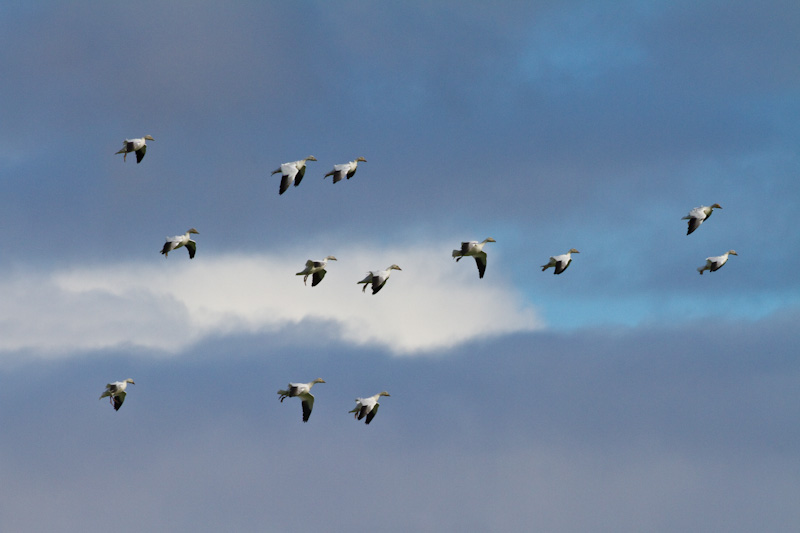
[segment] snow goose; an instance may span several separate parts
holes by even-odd
[[[280,167],[271,173],[273,175],[280,172],[282,176],[279,192],[279,194],[283,194],[293,182],[295,186],[299,185],[304,175],[307,161],[318,161],[314,156],[307,156],[309,157],[296,161],[282,164]]]
[[[547,264],[542,266],[542,272],[551,267],[555,267],[554,275],[560,274],[565,271],[571,262],[571,253],[581,253],[577,250],[573,248],[565,254],[560,255],[551,257]]]
[[[278,390],[281,403],[287,397],[300,397],[302,401],[303,417],[303,422],[307,422],[313,408],[314,400],[314,396],[310,393],[310,389],[317,383],[325,383],[324,379],[318,378],[308,383],[289,383],[286,390]]]
[[[370,423],[377,413],[379,406],[378,400],[382,396],[391,396],[388,392],[384,391],[367,398],[357,398],[355,408],[348,413],[355,413],[354,416],[357,420],[362,420],[366,415],[366,424]]]
[[[722,209],[718,203],[715,203],[710,206],[701,206],[693,208],[686,216],[682,217],[682,220],[688,220],[688,228],[687,235],[688,235],[695,231],[706,219],[710,217],[714,208]]]
[[[348,180],[354,175],[357,169],[358,162],[366,162],[367,160],[363,157],[359,157],[354,160],[344,164],[334,165],[334,169],[326,174],[324,177],[333,176],[333,182],[334,184],[342,180],[345,176]]]
[[[99,399],[106,397],[108,397],[115,410],[119,410],[125,400],[126,394],[126,388],[128,383],[135,384],[133,379],[128,378],[128,379],[107,384],[106,389],[100,397]]]
[[[730,249],[729,251],[719,256],[706,258],[706,264],[701,267],[697,268],[701,276],[706,269],[713,272],[719,269],[727,262],[729,255],[738,255],[736,251]]]
[[[462,242],[460,250],[453,250],[452,255],[457,263],[462,257],[469,256],[474,257],[476,262],[479,273],[479,278],[483,278],[485,272],[487,256],[483,249],[484,245],[488,242],[496,242],[496,239],[490,237],[480,242],[474,241]]]
[[[190,234],[199,234],[198,230],[191,228],[184,234],[171,237],[166,237],[166,241],[160,253],[167,257],[169,252],[184,246],[188,251],[190,259],[194,258],[196,250],[196,242],[190,239]]]
[[[126,159],[127,153],[135,152],[137,160],[137,164],[141,162],[146,152],[146,140],[154,141],[153,137],[149,135],[143,136],[145,137],[133,139],[125,139],[123,142],[123,148],[114,155],[122,153],[124,162]]]
[[[311,274],[312,278],[312,287],[313,287],[320,283],[326,274],[326,265],[329,260],[337,261],[336,257],[330,255],[320,261],[307,260],[304,271],[296,273],[296,275],[303,275],[304,284],[307,284],[307,279]]]
[[[403,270],[398,265],[394,264],[381,271],[370,271],[366,277],[356,284],[365,284],[361,292],[365,292],[368,284],[371,284],[372,288],[372,293],[373,295],[380,291],[385,284],[389,277],[391,270]]]

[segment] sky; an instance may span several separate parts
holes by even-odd
[[[800,367],[797,326],[800,321],[800,234],[795,223],[800,197],[800,7],[794,2],[581,1],[477,2],[144,2],[136,4],[97,2],[4,2],[0,13],[0,530],[125,531],[500,531],[796,531],[800,525]],[[277,389],[318,378],[314,411],[305,425],[298,399],[278,400]],[[480,280],[473,260],[451,258],[462,241],[487,239],[488,269]],[[311,155],[303,182],[279,196],[279,165]],[[386,390],[379,413],[368,427],[347,414],[355,400]],[[294,273],[325,255],[336,255],[323,282],[313,288]],[[361,292],[358,280],[393,263],[400,266],[377,296]],[[197,229],[195,259],[181,250],[160,256],[164,238]],[[134,378],[119,412],[98,398],[107,382]],[[142,163],[116,155],[123,139],[153,135]],[[686,236],[688,210],[713,203],[722,205],[695,233]],[[324,173],[361,155],[355,177],[333,185]],[[568,270],[557,277],[540,267],[571,248],[578,249]],[[738,251],[721,270],[699,276],[696,268],[732,248]]]

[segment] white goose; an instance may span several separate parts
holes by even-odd
[[[307,161],[318,161],[314,156],[308,156],[308,157],[300,160],[282,164],[280,167],[270,174],[282,173],[282,177],[279,192],[279,194],[283,194],[293,182],[295,186],[299,185],[305,173]]]
[[[577,250],[573,248],[565,254],[560,255],[551,257],[547,264],[542,266],[542,272],[551,267],[555,267],[554,275],[560,274],[566,270],[572,260],[571,255],[573,253],[581,253]]]
[[[166,237],[166,241],[160,253],[167,257],[169,252],[182,247],[186,247],[191,260],[195,256],[196,248],[196,242],[190,239],[190,234],[200,234],[195,228],[191,228],[184,234],[171,237]]]
[[[347,163],[334,165],[334,169],[326,174],[324,177],[333,176],[333,182],[334,184],[340,181],[345,177],[349,179],[354,175],[357,169],[358,162],[366,162],[367,160],[363,157],[359,157],[354,160]]]
[[[394,264],[381,271],[370,271],[366,277],[356,284],[365,284],[361,292],[365,292],[368,284],[371,284],[372,288],[372,293],[373,295],[380,291],[385,284],[389,277],[391,270],[403,270],[398,265]]]
[[[126,159],[127,153],[135,152],[137,160],[137,164],[141,162],[146,152],[146,140],[154,141],[153,137],[149,135],[143,136],[145,137],[133,139],[125,139],[123,142],[123,148],[114,155],[122,153],[124,162]]]
[[[366,417],[366,424],[370,423],[377,413],[379,406],[378,400],[382,396],[391,396],[388,392],[384,391],[367,398],[357,398],[355,408],[348,413],[355,413],[354,418],[360,420]]]
[[[476,262],[479,273],[479,278],[483,278],[487,262],[487,258],[486,254],[483,250],[484,245],[488,242],[496,242],[496,239],[490,237],[481,242],[475,241],[462,242],[460,250],[453,250],[452,255],[457,263],[462,257],[469,256],[474,257]]]
[[[303,422],[307,422],[313,408],[314,400],[314,396],[310,393],[310,389],[317,383],[325,383],[324,379],[318,378],[308,383],[289,383],[286,390],[279,390],[280,399],[281,403],[287,397],[300,397],[302,401],[303,417]]]
[[[710,217],[714,208],[722,209],[718,203],[715,203],[710,206],[701,206],[693,208],[688,215],[682,217],[682,220],[688,220],[688,228],[687,235],[688,235],[695,231],[706,219]]]
[[[135,384],[133,379],[128,378],[128,379],[107,384],[106,389],[100,397],[99,400],[105,397],[109,397],[111,405],[117,410],[122,406],[126,396],[126,388],[128,383]]]
[[[706,264],[701,267],[696,268],[701,276],[706,269],[713,272],[720,268],[727,262],[729,255],[739,255],[733,250],[729,250],[729,251],[719,256],[706,258]]]
[[[320,261],[307,260],[304,271],[296,273],[296,275],[303,275],[304,284],[307,284],[307,279],[311,274],[312,278],[312,287],[313,287],[320,283],[326,274],[326,265],[329,260],[337,261],[336,257],[330,255]]]

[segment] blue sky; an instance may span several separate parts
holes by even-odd
[[[0,294],[0,471],[0,530],[87,531],[115,521],[120,531],[218,530],[494,531],[507,528],[555,531],[795,531],[800,521],[797,325],[800,318],[799,235],[796,226],[800,131],[800,9],[792,2],[552,2],[335,2],[143,2],[138,7],[102,2],[6,4],[0,7]],[[278,402],[275,392],[289,381],[308,381],[323,376],[311,421],[303,425],[299,401]],[[449,254],[462,240],[490,238],[486,276],[480,280],[471,259],[455,263]],[[314,154],[301,185],[278,196],[278,165]],[[390,391],[370,427],[351,420],[352,398]],[[164,238],[197,227],[197,257],[159,255]],[[336,255],[323,282],[313,289],[295,275],[307,260]],[[120,412],[97,400],[107,381],[136,379]],[[395,262],[401,266],[378,296],[362,294],[356,281]],[[154,136],[141,165],[115,155],[124,137]],[[693,207],[717,202],[724,206],[689,237],[682,217]],[[358,155],[367,158],[353,178],[333,185],[323,174]],[[560,277],[539,267],[572,247],[582,251]],[[738,252],[719,272],[696,275],[705,259],[733,248]]]

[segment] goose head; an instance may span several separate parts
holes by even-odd
[[[133,379],[129,378],[123,381],[126,383],[135,384]]]
[[[361,162],[367,162],[367,160],[363,157],[359,157],[354,161]]]
[[[719,203],[715,203],[710,206],[712,208],[722,209],[722,208]]]
[[[580,253],[577,249],[573,248],[571,248],[568,253]]]
[[[199,234],[199,232],[194,228],[192,228],[188,230],[187,233],[192,234]]]
[[[387,272],[389,270],[402,270],[398,265],[394,264],[387,268]]]
[[[497,241],[493,238],[490,237],[486,239],[485,238],[484,243],[489,242],[495,242]]]
[[[154,141],[154,138],[150,135],[146,135],[143,137],[145,140]]]
[[[304,159],[307,161],[317,161],[317,159],[312,155],[311,155]]]
[[[312,384],[321,383],[326,383],[324,382],[326,381],[321,378],[316,378],[312,383]]]
[[[330,260],[337,261],[337,258],[331,255],[330,255],[325,258],[326,261]]]
[[[387,391],[383,391],[378,394],[379,398],[380,396],[384,396],[389,397],[390,395]]]
[[[734,250],[729,250],[727,253],[730,255],[738,255],[736,251]]]

